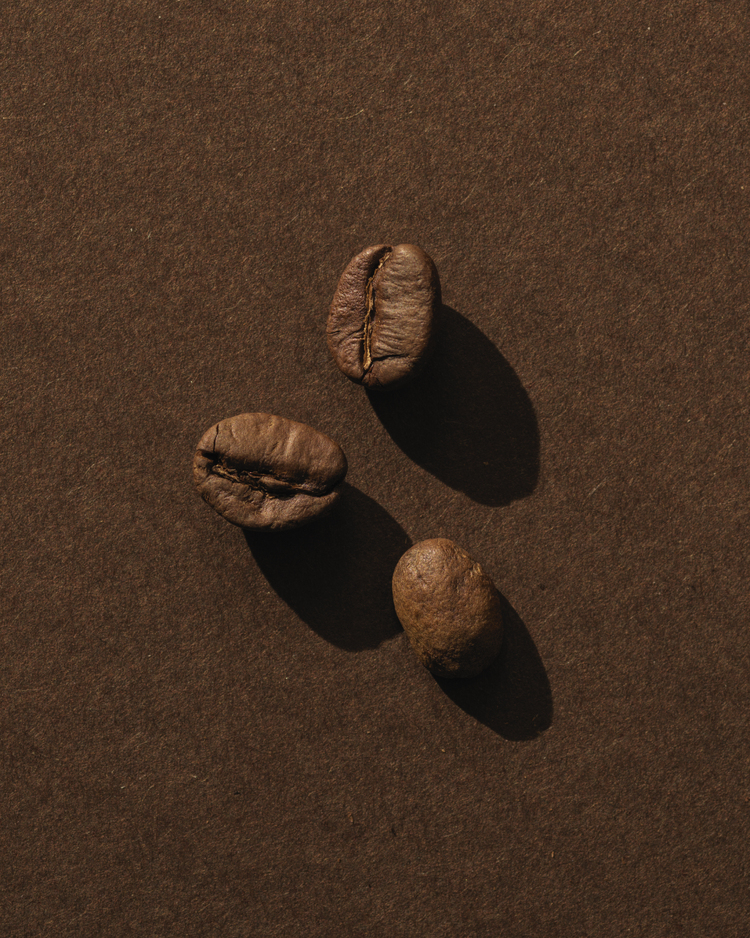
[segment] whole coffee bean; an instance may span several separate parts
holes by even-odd
[[[327,336],[330,351],[340,370],[352,380],[371,389],[396,386],[406,380],[420,368],[431,352],[434,321],[441,302],[439,277],[433,261],[420,247],[408,244],[394,246],[380,245],[369,247],[353,258],[342,275],[333,299],[328,319]]]
[[[223,420],[206,431],[198,444],[193,464],[194,480],[201,497],[229,522],[248,529],[286,529],[300,526],[326,513],[339,497],[339,485],[348,471],[346,457],[337,443],[309,426],[277,416],[260,413],[240,415]]]
[[[422,541],[410,548],[401,558],[394,572],[392,583],[395,610],[416,653],[424,665],[438,677],[461,678],[474,676],[486,668],[500,652],[503,634],[503,622],[500,596],[491,580],[463,549],[450,540],[439,538]]]

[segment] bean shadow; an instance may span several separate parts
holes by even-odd
[[[341,497],[329,515],[300,529],[284,532],[244,532],[248,546],[258,566],[276,592],[303,621],[329,642],[345,650],[357,651],[376,647],[402,630],[393,608],[391,585],[393,571],[400,557],[412,544],[407,534],[381,506],[357,489],[344,482]]]
[[[450,307],[443,306],[437,324],[436,348],[424,371],[410,383],[393,391],[367,391],[372,407],[388,433],[407,456],[450,487],[463,492],[476,502],[490,506],[502,506],[531,494],[538,481],[540,465],[540,440],[537,420],[532,403],[513,369],[497,349],[478,328]]]
[[[507,600],[503,596],[504,636],[501,652],[489,668],[475,678],[459,680],[435,678],[437,684],[452,701],[470,715],[506,739],[516,741],[534,739],[552,724],[553,706],[551,690],[545,669],[535,645],[522,620]]]

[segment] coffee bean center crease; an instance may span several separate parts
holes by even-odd
[[[303,492],[313,496],[319,494],[310,490],[309,485],[294,483],[283,478],[247,469],[232,463],[225,459],[217,459],[210,467],[209,472],[233,482],[244,485],[264,493],[270,498],[292,498],[296,494]]]
[[[375,300],[374,281],[377,274],[383,267],[393,252],[389,250],[384,253],[372,274],[368,279],[366,286],[366,312],[363,327],[363,359],[362,363],[364,371],[368,372],[375,361],[383,360],[391,356],[372,357],[372,337],[375,320]]]

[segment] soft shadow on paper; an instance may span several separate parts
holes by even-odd
[[[516,741],[533,739],[548,729],[552,722],[553,706],[551,689],[545,668],[533,641],[520,617],[506,599],[501,596],[503,606],[504,636],[501,652],[492,664],[478,676],[470,679],[435,679],[438,685],[453,702],[477,720],[508,740]]]
[[[368,391],[368,397],[375,412],[389,434],[406,455],[451,488],[462,491],[476,502],[490,506],[507,505],[532,493],[538,481],[540,466],[540,436],[534,408],[516,373],[490,340],[466,318],[450,307],[443,306],[437,324],[436,348],[424,371],[405,386],[389,391]]]
[[[402,527],[376,502],[351,485],[344,483],[340,500],[329,515],[302,528],[284,532],[245,532],[246,541],[259,568],[275,591],[303,621],[330,643],[347,650],[355,651],[376,647],[402,630],[392,604],[391,581],[393,570],[402,555],[412,544]]]

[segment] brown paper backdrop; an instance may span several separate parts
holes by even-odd
[[[750,19],[746,2],[343,2],[4,0],[0,33],[2,273],[2,653],[0,657],[0,934],[20,936],[404,936],[744,936],[748,887],[748,251]],[[216,419],[256,409],[308,422],[339,441],[350,459],[347,491],[335,515],[288,538],[246,538],[194,495],[189,468],[196,440]],[[433,366],[402,395],[371,399],[337,372],[324,345],[327,308],[339,275],[354,252],[378,241],[419,243],[437,262],[447,308]],[[505,596],[508,628],[503,657],[476,683],[440,684],[417,664],[390,606],[389,573],[407,545],[429,536],[453,537],[484,565]]]

